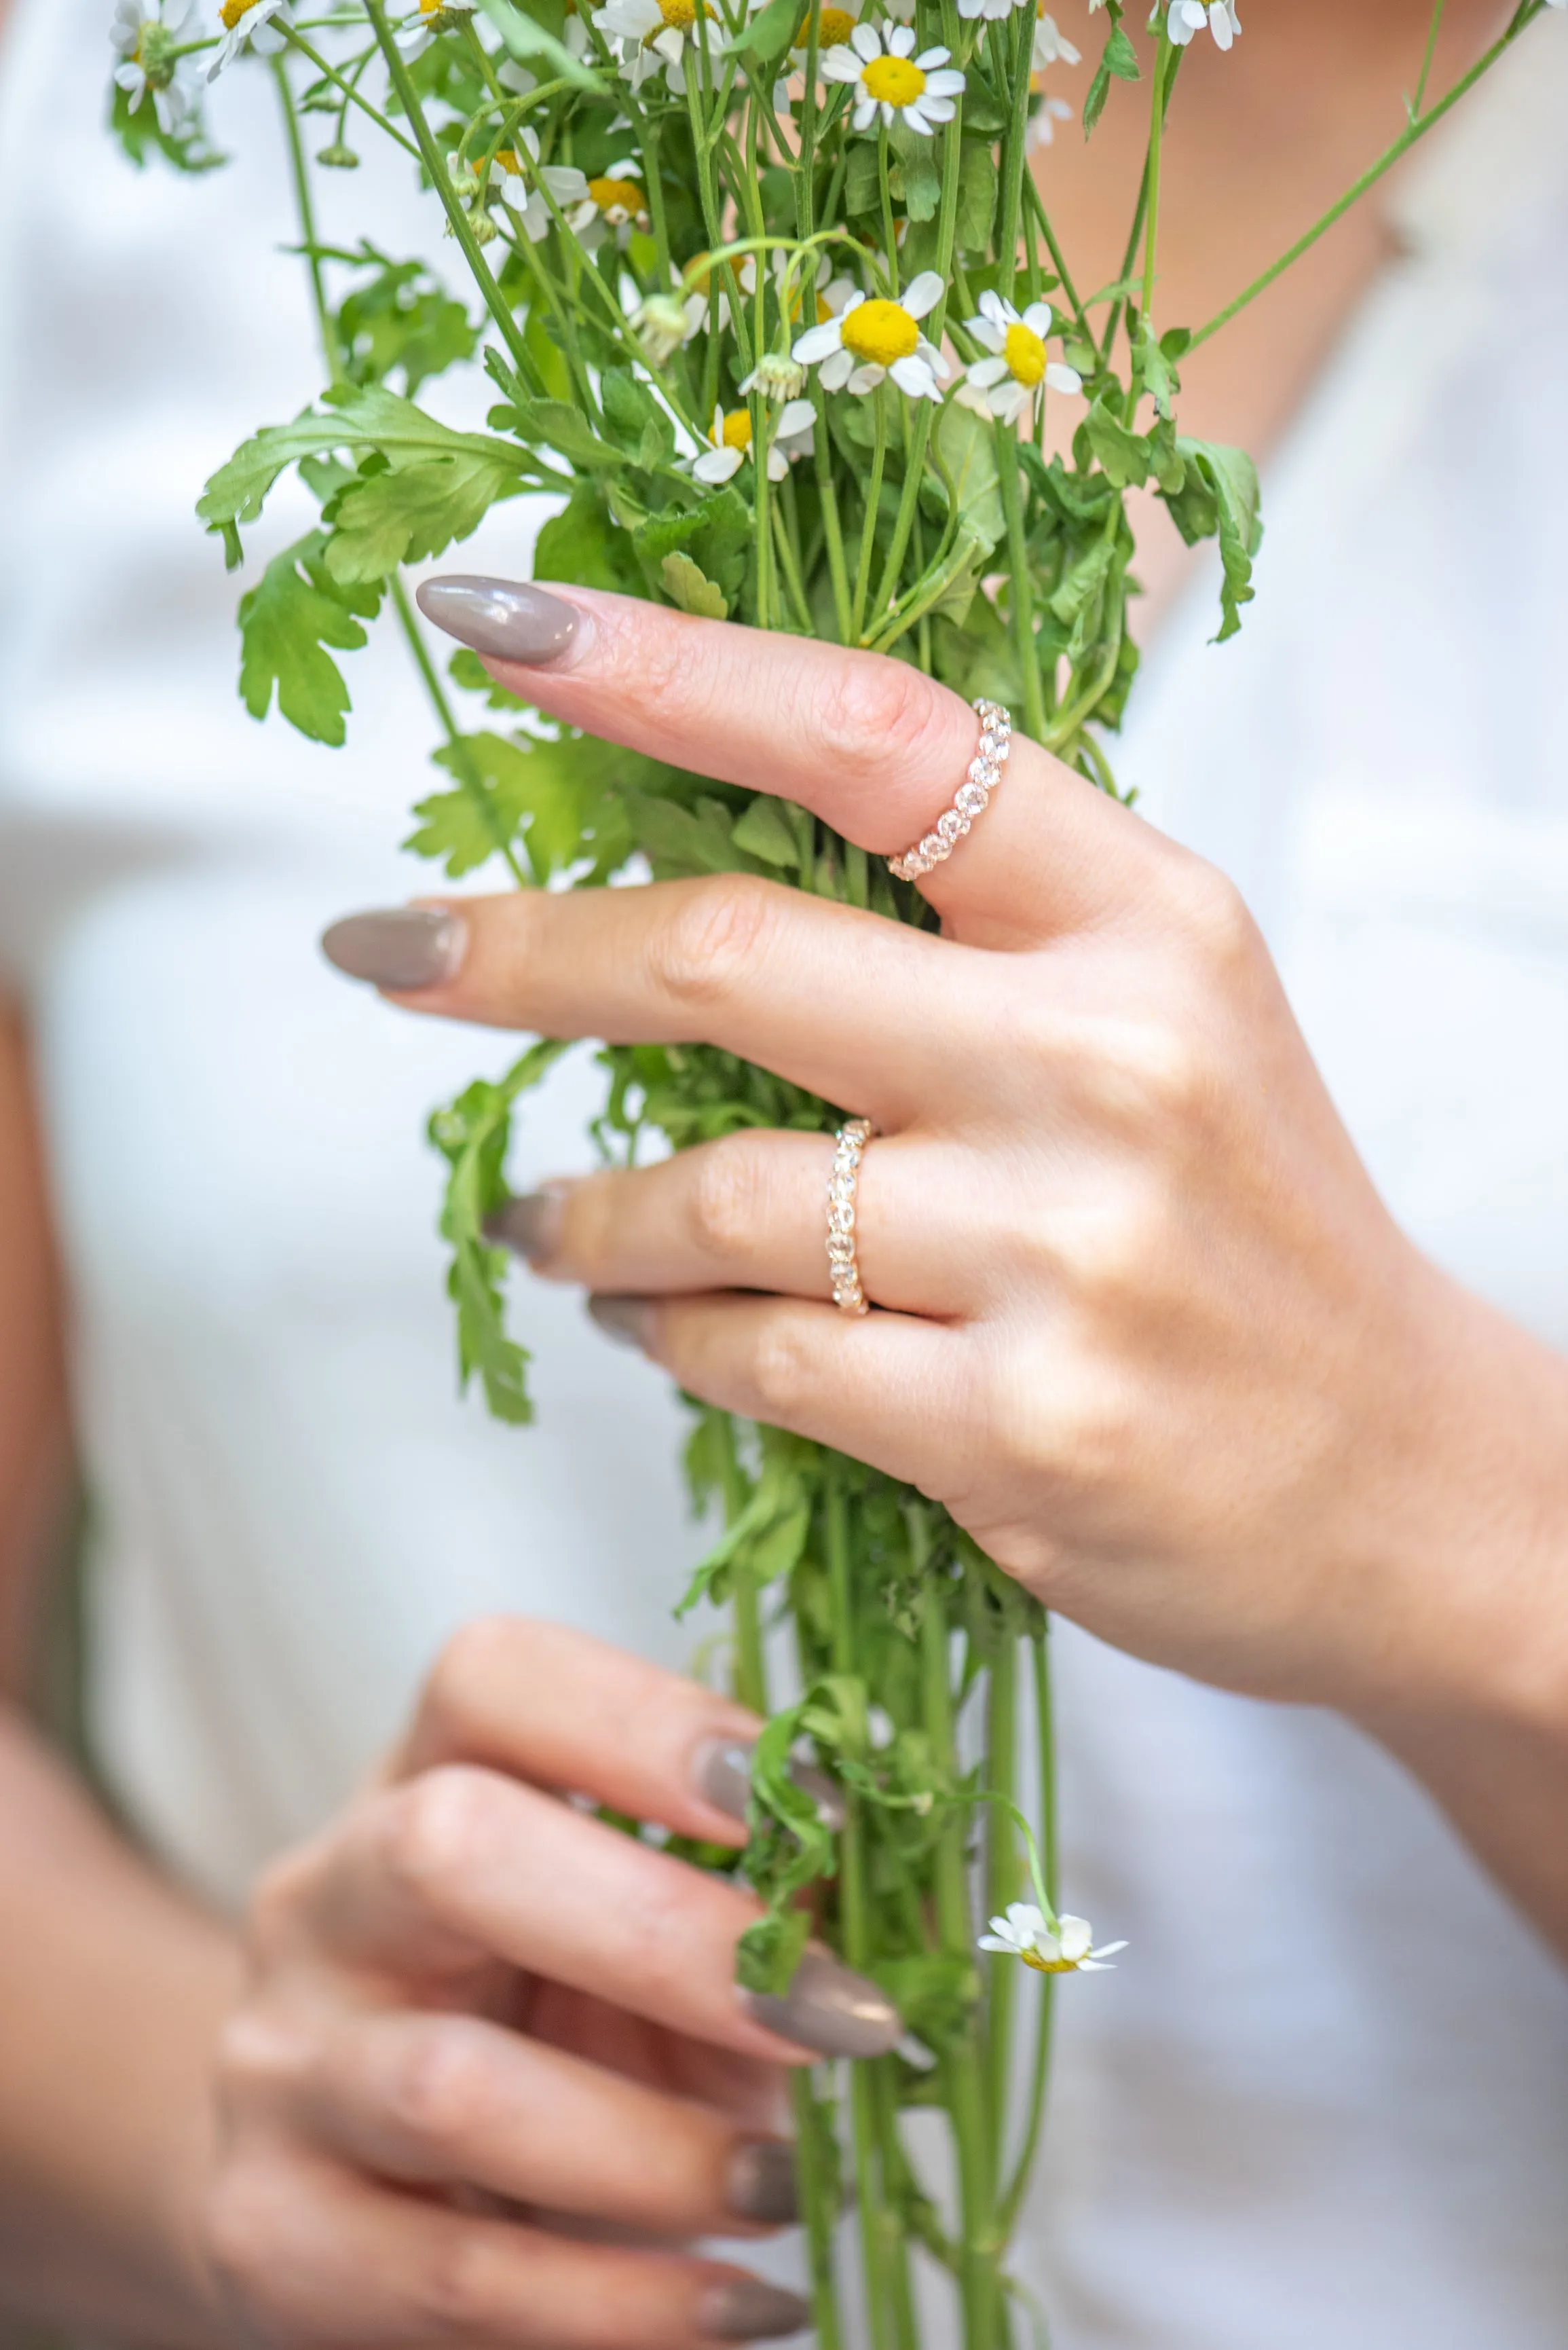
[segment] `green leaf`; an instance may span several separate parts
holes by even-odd
[[[582,61],[573,57],[563,42],[510,4],[512,0],[478,0],[478,5],[497,29],[512,57],[520,60],[543,60],[552,78],[563,78],[583,89],[600,92],[604,87],[598,77]]]
[[[443,465],[452,469],[447,485],[453,504],[477,515],[528,466],[527,454],[505,441],[487,435],[455,432],[382,386],[350,388],[324,411],[308,410],[290,423],[265,428],[245,443],[209,479],[196,510],[201,520],[218,527],[255,520],[277,475],[298,459],[348,450],[379,452],[392,470]]]
[[[1085,138],[1093,132],[1103,111],[1111,77],[1136,83],[1140,78],[1137,55],[1120,22],[1120,8],[1113,7],[1111,26],[1100,61],[1085,98],[1083,117]]]
[[[660,567],[661,583],[672,601],[684,612],[722,620],[729,616],[729,603],[714,582],[709,580],[691,556],[680,548],[664,556]]]
[[[930,135],[910,132],[899,120],[890,134],[890,144],[896,160],[890,172],[890,185],[895,197],[900,197],[911,223],[925,223],[935,217],[940,204],[941,181],[934,152],[936,142]]]
[[[533,576],[538,581],[556,580],[633,595],[645,592],[644,581],[634,559],[629,534],[614,525],[597,489],[585,484],[575,490],[562,513],[543,525],[535,545]]]
[[[1136,364],[1143,383],[1153,398],[1158,418],[1169,421],[1174,414],[1174,395],[1179,388],[1179,380],[1174,362],[1165,345],[1172,337],[1155,338],[1146,318],[1140,319],[1136,348]]]
[[[513,429],[531,444],[551,449],[573,464],[587,471],[618,468],[625,461],[622,452],[599,439],[579,410],[562,400],[530,400],[512,411]]]
[[[1149,452],[1147,442],[1126,427],[1110,411],[1103,395],[1093,402],[1082,424],[1088,442],[1109,481],[1118,489],[1145,484],[1149,471]]]
[[[845,207],[847,214],[854,215],[876,213],[879,207],[880,191],[877,150],[874,142],[862,140],[850,143],[848,150],[845,186]]]
[[[1006,535],[998,468],[995,426],[959,401],[949,400],[940,411],[933,436],[937,452],[947,473],[958,513],[978,545],[989,551]]]
[[[493,504],[520,488],[515,470],[493,459],[465,452],[432,462],[389,465],[364,471],[352,487],[340,494],[332,510],[336,527],[327,548],[327,566],[334,579],[348,584],[385,578],[400,565],[440,554],[452,543],[469,535]]]
[[[266,717],[275,688],[280,713],[306,736],[338,747],[345,741],[345,715],[352,702],[340,670],[324,647],[357,650],[368,641],[360,619],[373,617],[380,598],[348,595],[327,576],[320,560],[327,540],[315,531],[277,555],[266,567],[259,582],[242,598],[237,609],[242,648],[238,691],[249,713],[257,720]]]
[[[1251,460],[1240,449],[1182,438],[1176,444],[1186,468],[1182,490],[1164,500],[1187,544],[1218,535],[1222,568],[1221,626],[1214,641],[1222,643],[1240,630],[1240,606],[1252,598],[1251,568],[1262,537],[1258,480]]]
[[[456,1306],[460,1388],[478,1375],[491,1412],[505,1422],[526,1425],[535,1416],[526,1384],[527,1351],[505,1334],[501,1283],[509,1263],[508,1253],[485,1239],[483,1222],[506,1199],[504,1170],[514,1105],[521,1094],[537,1084],[569,1045],[562,1041],[542,1040],[529,1048],[498,1084],[480,1079],[430,1119],[429,1138],[448,1160],[450,1170],[441,1219],[441,1232],[453,1250],[446,1287]]]
[[[394,262],[363,239],[358,252],[325,255],[375,273],[344,299],[337,311],[337,332],[350,380],[360,385],[382,381],[396,369],[403,374],[402,392],[411,400],[423,381],[472,355],[478,335],[462,303],[450,297],[423,263],[414,260]]]
[[[767,5],[752,16],[741,33],[728,44],[730,53],[753,55],[761,60],[776,58],[794,45],[795,33],[801,29],[805,0],[767,0]]]
[[[727,485],[687,509],[670,509],[648,518],[632,532],[632,543],[651,581],[661,583],[661,567],[665,555],[685,549],[707,578],[716,584],[728,599],[735,598],[743,584],[746,555],[753,527],[753,510],[732,487]]]
[[[955,245],[960,251],[982,252],[990,246],[996,208],[998,172],[991,145],[979,140],[966,140],[961,142],[958,196],[955,221]]]
[[[523,736],[508,739],[483,730],[433,753],[434,762],[455,778],[458,788],[426,798],[413,810],[422,824],[403,845],[422,855],[443,860],[450,877],[460,878],[521,839],[535,879],[541,886],[587,859],[599,874],[624,861],[632,845],[623,808],[612,787],[625,769],[658,775],[658,766],[591,736],[565,733],[555,738]]]
[[[781,1996],[787,1991],[809,1938],[811,1917],[805,1908],[793,1908],[756,1919],[741,1936],[736,1948],[735,1980],[740,1988],[764,1995]]]
[[[787,804],[767,795],[759,795],[732,827],[732,839],[734,847],[769,865],[785,868],[798,868],[802,863],[800,844],[792,833],[784,811]]]
[[[670,419],[644,384],[626,368],[607,368],[601,381],[601,397],[607,425],[635,463],[649,471],[669,463],[674,453],[674,429]]]

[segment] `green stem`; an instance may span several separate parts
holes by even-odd
[[[285,126],[302,243],[307,262],[314,306],[322,351],[332,384],[342,382],[344,372],[336,326],[327,297],[321,255],[316,226],[308,169],[303,148],[296,109],[283,57],[279,53],[271,60]]]
[[[993,1956],[990,1962],[987,2010],[987,2054],[992,2116],[993,2175],[1000,2176],[1005,2152],[1006,2122],[1012,2077],[1013,2002],[1020,1970],[1012,1960]],[[992,1661],[987,1691],[985,1762],[987,1786],[1011,1804],[1015,1794],[1017,1719],[1017,1657],[1012,1634],[1002,1634],[998,1655]],[[1020,1875],[1012,1817],[1002,1804],[992,1807],[987,1820],[985,1902],[988,1916],[1002,1914],[1019,1895]]]
[[[997,246],[999,290],[1003,299],[1012,300],[1015,285],[1023,180],[1032,177],[1027,169],[1027,116],[1035,16],[1031,10],[1015,9],[1003,28],[993,28],[994,38],[1013,40],[1013,55],[1011,64],[1011,112],[1003,150],[1002,212]]]
[[[1059,1893],[1055,1794],[1054,1719],[1049,1668],[1047,1629],[1031,1635],[1031,1659],[1037,1757],[1041,1863],[1049,1911],[1055,1916]],[[1004,2242],[1012,2233],[1028,2185],[1044,2123],[1052,2048],[1056,1976],[1046,1974],[1040,1976],[1040,2000],[1023,2133],[1014,2169],[999,2204],[1000,2227]]]
[[[1007,424],[997,423],[996,435],[999,479],[1009,551],[1010,606],[1015,648],[1023,677],[1025,731],[1038,742],[1046,739],[1047,718],[1033,622],[1033,584],[1027,553],[1019,477],[1020,468],[1016,434]]]
[[[471,746],[458,724],[431,657],[400,575],[393,572],[389,582],[393,607],[438,719],[455,755],[459,782],[474,799],[484,822],[519,888],[534,886],[497,820],[492,800],[474,766]]]
[[[861,638],[874,552],[876,525],[878,517],[887,445],[887,385],[878,383],[871,394],[875,411],[875,435],[872,470],[868,484],[852,608],[851,632],[856,642]]]
[[[1415,92],[1407,109],[1408,118],[1413,120],[1419,117],[1434,59],[1438,38],[1444,14],[1445,0],[1434,0],[1432,7],[1420,70]]]
[[[359,93],[358,89],[324,58],[310,42],[304,38],[298,29],[279,22],[275,27],[329,81],[344,92],[345,105],[352,104],[364,113],[412,158],[420,160],[420,150],[400,131],[388,117]]]
[[[1193,335],[1189,349],[1203,343],[1251,303],[1298,260],[1439,120],[1469,92],[1542,10],[1546,0],[1527,0],[1504,31],[1476,63],[1428,110],[1408,125],[1324,214],[1282,255]]]
[[[1165,82],[1172,47],[1168,32],[1168,13],[1160,16],[1160,32],[1152,78],[1150,124],[1145,181],[1146,192],[1141,306],[1141,319],[1146,331],[1150,326],[1155,283],[1165,109]]]

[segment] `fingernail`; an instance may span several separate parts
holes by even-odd
[[[744,1823],[748,1811],[753,1742],[732,1739],[715,1740],[699,1751],[696,1766],[697,1784],[706,1799],[731,1817]],[[822,1824],[836,1831],[844,1826],[845,1812],[841,1793],[828,1775],[809,1762],[791,1760],[787,1773],[794,1784],[815,1800]]]
[[[648,1301],[640,1298],[614,1295],[591,1295],[587,1302],[589,1315],[600,1329],[616,1343],[640,1349],[646,1349],[650,1331],[651,1311]]]
[[[745,2341],[783,2336],[803,2331],[811,2322],[810,2305],[799,2295],[753,2277],[736,2277],[713,2287],[701,2303],[698,2315],[699,2330],[710,2339],[727,2341]]]
[[[794,2043],[830,2056],[868,2057],[887,2054],[902,2039],[904,2026],[897,2010],[874,1982],[845,1967],[825,1950],[806,1950],[787,1991],[783,1996],[742,1991],[741,2000],[753,2020]]]
[[[784,2225],[794,2223],[800,2213],[794,2147],[784,2139],[761,2138],[741,2142],[732,2156],[726,2179],[726,2207],[738,2219],[767,2224]]]
[[[416,590],[420,608],[438,628],[483,654],[536,666],[557,664],[574,649],[579,657],[592,638],[592,619],[582,608],[532,584],[476,576],[455,576],[426,581]]]
[[[484,1236],[493,1243],[511,1248],[532,1263],[539,1263],[551,1254],[558,1239],[564,1208],[565,1184],[544,1185],[538,1191],[513,1198],[483,1221]]]
[[[346,974],[393,991],[413,991],[452,979],[460,969],[467,947],[468,927],[460,916],[446,910],[411,907],[360,912],[337,920],[321,936],[320,946],[328,962]]]

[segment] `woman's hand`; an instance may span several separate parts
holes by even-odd
[[[263,1883],[249,1919],[249,1983],[221,2044],[222,2150],[202,2217],[208,2258],[241,2340],[375,2350],[458,2342],[502,2350],[674,2350],[796,2332],[808,2314],[799,2299],[738,2269],[675,2248],[692,2237],[754,2234],[795,2216],[782,2067],[814,2051],[879,2053],[899,2036],[898,2018],[878,1991],[822,1953],[809,1954],[786,2001],[745,2001],[733,1985],[734,1941],[757,1910],[745,1892],[631,1838],[560,1799],[570,1792],[693,1837],[740,1846],[753,1717],[714,1694],[560,1627],[499,1619],[460,1633],[435,1669],[407,1743],[384,1780],[317,1841],[278,1864]]]
[[[1435,1272],[1393,1226],[1327,1099],[1257,931],[1228,881],[1019,737],[1004,783],[967,838],[919,885],[942,918],[940,939],[747,876],[571,895],[531,894],[350,919],[327,937],[333,958],[421,1011],[565,1035],[713,1042],[877,1122],[860,1174],[857,1245],[871,1316],[846,1319],[831,1307],[824,1242],[826,1139],[747,1132],[639,1171],[602,1173],[515,1203],[508,1230],[543,1274],[589,1285],[598,1313],[701,1398],[835,1444],[921,1487],[1043,1599],[1118,1645],[1214,1681],[1362,1712],[1561,1706],[1567,1641],[1561,1607],[1543,1630],[1538,1596],[1568,1520],[1568,1368]],[[958,698],[900,662],[690,618],[612,596],[457,581],[424,590],[427,612],[479,647],[500,681],[561,719],[686,767],[799,801],[872,852],[899,850],[948,805],[976,745],[976,718]]]

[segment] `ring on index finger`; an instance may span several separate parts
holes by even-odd
[[[858,1174],[864,1149],[876,1130],[870,1121],[857,1117],[838,1129],[827,1191],[827,1222],[826,1247],[834,1302],[840,1311],[854,1316],[864,1316],[869,1311],[859,1276],[856,1235]]]

